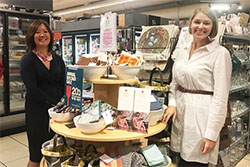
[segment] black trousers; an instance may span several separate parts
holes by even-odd
[[[178,167],[208,167],[208,164],[206,164],[195,162],[190,162],[186,161],[180,157],[178,164]]]

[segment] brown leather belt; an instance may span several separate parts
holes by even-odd
[[[199,94],[209,95],[213,95],[213,92],[211,91],[198,90],[194,90],[186,89],[179,85],[178,84],[177,90],[181,91],[182,92],[188,93]]]

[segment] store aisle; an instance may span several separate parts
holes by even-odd
[[[28,144],[27,139],[26,132],[22,132],[17,134],[4,137],[0,138],[0,167],[26,167],[28,160]],[[248,167],[250,163],[250,153],[244,157],[236,166],[237,167]]]

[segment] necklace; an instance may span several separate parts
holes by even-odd
[[[45,55],[41,53],[38,51],[34,51],[34,52],[41,60],[45,62],[50,61],[53,59],[51,54],[49,51],[47,55]]]

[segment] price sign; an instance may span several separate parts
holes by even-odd
[[[70,67],[66,67],[66,78],[65,95],[65,101],[67,105],[68,106],[69,106],[76,109],[80,109],[81,112],[82,100],[82,96],[83,90],[82,92],[83,80],[83,69],[80,69],[76,67],[72,67],[68,66]]]

